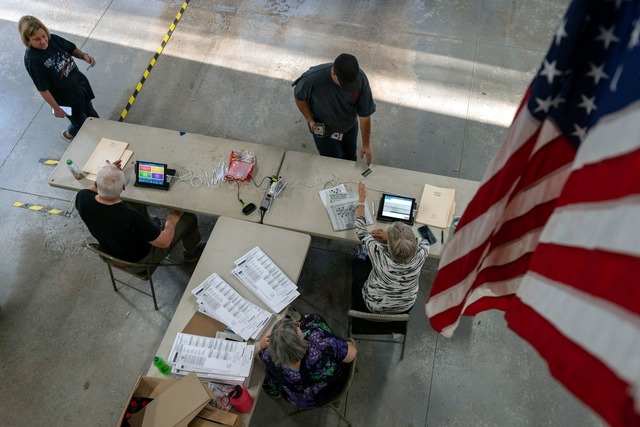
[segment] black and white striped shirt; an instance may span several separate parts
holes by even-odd
[[[406,312],[415,304],[419,287],[419,280],[421,269],[429,253],[429,245],[426,240],[420,239],[415,256],[408,262],[404,264],[393,261],[387,246],[382,244],[375,240],[367,229],[365,219],[361,217],[356,217],[356,234],[368,252],[373,268],[362,290],[364,300],[369,310],[374,313],[394,314]]]

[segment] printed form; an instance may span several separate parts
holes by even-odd
[[[192,290],[203,312],[226,325],[245,340],[256,339],[271,318],[271,313],[245,299],[238,293],[215,272],[201,284]]]
[[[341,184],[337,186],[319,191],[319,195],[328,214],[334,231],[343,231],[355,228],[355,222],[357,203],[359,199],[358,193],[349,193],[345,185]],[[368,204],[365,200],[365,221],[367,225],[373,224],[373,218]]]
[[[283,272],[260,248],[257,246],[242,257],[235,261],[236,267],[232,272],[241,282],[251,290],[272,310],[276,313],[281,311],[300,295],[295,284]]]
[[[255,346],[244,343],[221,339],[178,333],[171,350],[168,359],[172,364],[172,373],[183,374],[194,372],[198,376],[223,381],[230,380],[235,383],[244,381],[251,373],[252,362]]]

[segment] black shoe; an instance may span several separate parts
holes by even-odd
[[[184,262],[191,263],[197,261],[200,257],[205,247],[206,243],[205,243],[200,242],[196,247],[192,252],[183,251]]]
[[[71,143],[74,138],[74,136],[70,134],[67,130],[63,130],[60,135],[64,142]]]

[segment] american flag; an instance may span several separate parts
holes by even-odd
[[[472,315],[491,308],[504,309],[509,327],[531,343],[548,363],[552,374],[611,425],[640,425],[640,0],[574,0],[556,31],[549,50],[527,92],[503,144],[489,166],[479,190],[462,217],[455,234],[444,253],[425,309],[433,329],[450,338],[462,315]]]

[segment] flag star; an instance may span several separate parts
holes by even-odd
[[[586,137],[587,128],[585,126],[584,128],[579,126],[576,124],[574,124],[575,131],[571,134],[573,135],[576,136],[580,139],[581,143]]]
[[[608,49],[610,44],[614,42],[619,42],[620,39],[614,35],[615,25],[610,28],[606,30],[603,26],[599,26],[600,33],[595,40],[603,41],[605,49]]]
[[[583,108],[587,111],[587,114],[590,115],[593,110],[597,110],[597,108],[595,104],[595,96],[588,99],[585,95],[581,95],[582,102],[577,106]]]
[[[560,97],[561,96],[558,96],[551,101],[552,107],[557,108],[558,108],[560,104],[565,102],[565,99]]]
[[[639,45],[640,45],[640,20],[636,20],[634,24],[634,27],[630,36],[630,40],[628,45],[628,49],[630,50],[634,48]]]
[[[556,68],[556,60],[550,63],[545,59],[543,63],[543,70],[541,70],[539,74],[547,78],[549,84],[553,83],[555,76],[563,75],[561,74],[563,73]]]
[[[607,2],[614,1],[615,1],[615,5],[616,11],[618,10],[623,1],[630,1],[628,0],[607,0]]]
[[[566,20],[563,20],[559,26],[555,34],[555,44],[558,45],[560,44],[563,37],[567,37],[568,35],[565,29],[566,24]]]
[[[594,84],[597,85],[601,79],[607,79],[610,77],[603,71],[605,64],[602,64],[599,66],[594,65],[596,64],[590,63],[590,70],[586,75],[590,77],[593,77],[594,81]]]
[[[537,101],[538,107],[534,110],[534,114],[536,112],[542,111],[547,114],[549,110],[553,104],[553,99],[552,101],[551,96],[550,96],[543,100],[539,98],[535,98],[536,103]]]

